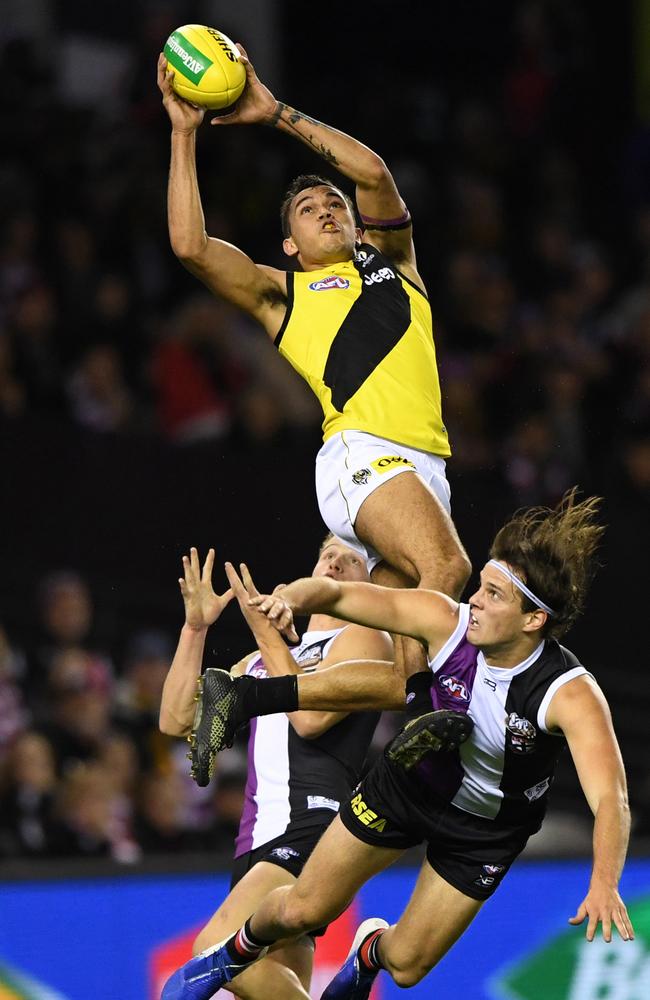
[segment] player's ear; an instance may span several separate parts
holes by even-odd
[[[292,257],[297,255],[299,251],[291,235],[283,240],[283,249],[286,255]]]
[[[541,609],[537,609],[528,613],[526,622],[523,631],[530,633],[538,631],[545,626],[548,619],[548,614]]]

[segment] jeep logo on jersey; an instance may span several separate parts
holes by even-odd
[[[383,267],[371,273],[364,275],[363,280],[365,285],[370,286],[374,284],[378,284],[384,281],[394,279],[396,276],[394,271],[388,267]]]
[[[371,473],[370,469],[365,468],[357,471],[352,475],[352,480],[355,485],[363,485],[367,484]]]
[[[440,685],[448,691],[454,698],[465,702],[469,702],[470,696],[466,686],[462,681],[455,677],[450,675],[441,675],[438,679]]]
[[[316,291],[327,290],[336,288],[341,289],[347,289],[350,284],[349,280],[335,275],[333,275],[326,278],[315,281],[309,284],[309,289]]]
[[[508,739],[508,746],[513,752],[520,753],[529,753],[535,751],[535,740],[537,733],[536,729],[530,721],[524,718],[520,718],[517,714],[513,712],[508,717],[506,721],[506,727]]]

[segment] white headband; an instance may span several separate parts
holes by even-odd
[[[487,564],[494,566],[499,570],[513,582],[517,588],[521,590],[535,605],[552,617],[556,616],[556,613],[530,590],[523,581],[506,566],[496,560],[492,559]]]

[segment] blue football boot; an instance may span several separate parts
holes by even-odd
[[[225,947],[225,942],[220,942],[195,956],[174,972],[164,985],[160,1000],[210,1000],[221,987],[245,970],[253,962],[237,963],[230,956]],[[261,959],[269,949],[265,947],[255,961]]]
[[[385,929],[389,926],[387,922],[380,918],[369,918],[359,925],[346,960],[344,964],[321,996],[321,1000],[368,1000],[375,979],[380,969],[370,972],[361,969],[358,957],[358,950],[366,938],[381,928]]]

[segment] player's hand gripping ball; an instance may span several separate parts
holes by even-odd
[[[229,107],[240,97],[246,82],[246,73],[239,51],[230,38],[215,28],[190,23],[178,28],[170,35],[164,46],[164,54],[173,73],[172,88],[181,97],[195,105],[214,110],[219,110]]]

